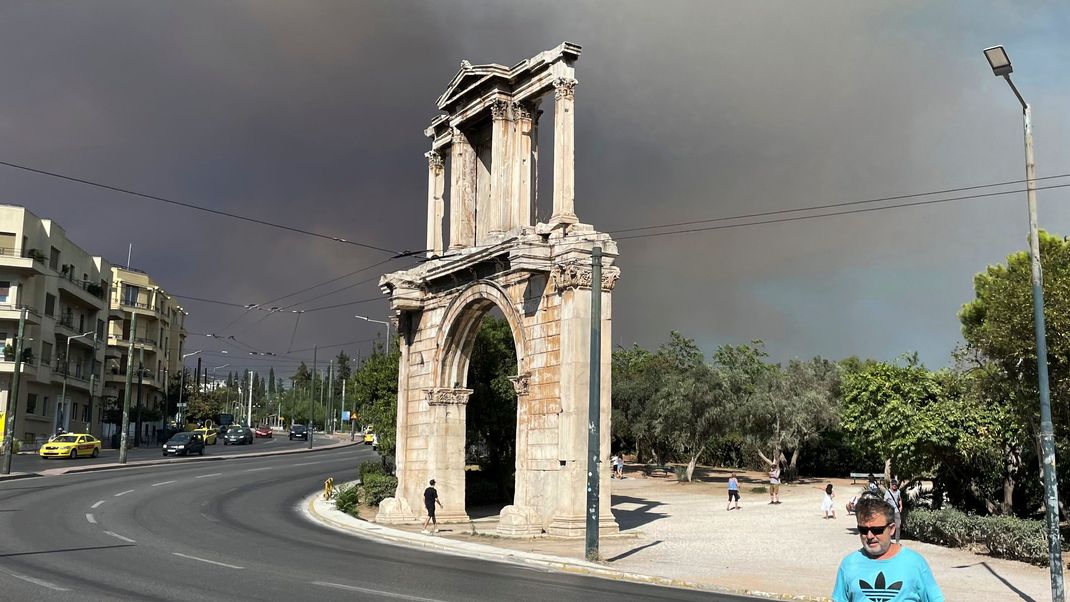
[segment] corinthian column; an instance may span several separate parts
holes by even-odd
[[[492,124],[491,159],[491,191],[486,223],[489,236],[501,235],[511,221],[512,185],[512,172],[511,168],[513,119],[511,113],[511,103],[503,100],[496,100],[491,105]]]
[[[533,114],[537,109],[533,105],[526,103],[514,103],[513,110],[515,124],[514,159],[514,187],[511,214],[512,219],[509,223],[509,228],[533,225],[534,180],[535,152]]]
[[[441,254],[443,250],[443,217],[444,205],[443,201],[444,183],[444,167],[441,155],[433,150],[425,154],[428,161],[428,208],[426,248],[428,257]]]
[[[451,185],[450,194],[451,210],[449,226],[449,249],[458,249],[474,245],[475,237],[476,153],[467,137],[458,128],[454,128],[452,134],[451,159]]]
[[[551,224],[578,222],[574,207],[574,91],[577,81],[571,78],[558,78],[554,80],[555,94],[554,133],[554,180],[553,213],[550,219]]]

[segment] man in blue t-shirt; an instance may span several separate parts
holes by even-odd
[[[907,601],[930,602],[944,602],[944,596],[935,581],[927,563],[921,555],[891,541],[896,534],[895,509],[881,499],[867,496],[862,498],[855,507],[856,517],[862,548],[850,554],[842,561],[837,574],[835,586],[831,597],[834,602],[900,602]]]

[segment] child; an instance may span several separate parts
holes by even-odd
[[[739,500],[740,499],[738,481],[735,473],[732,473],[728,482],[728,503],[725,510],[740,509]]]
[[[822,509],[824,513],[824,518],[827,519],[831,518],[836,519],[833,501],[834,496],[833,491],[833,486],[830,482],[825,488],[825,495],[822,504]]]

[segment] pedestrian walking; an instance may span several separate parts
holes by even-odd
[[[437,521],[435,513],[436,509],[435,504],[442,507],[435,484],[435,480],[431,479],[428,486],[424,492],[424,502],[428,515],[423,524],[423,528],[422,533],[427,534],[432,532],[428,530],[429,523],[433,525],[433,532],[437,534]]]
[[[779,496],[780,480],[780,473],[781,475],[779,464],[774,462],[771,466],[769,472],[770,500],[769,504],[780,504]]]
[[[833,498],[834,500],[833,485],[830,483],[825,486],[825,494],[821,506],[824,513],[824,518],[827,519],[831,518],[836,519]]]
[[[868,477],[867,492],[878,495],[880,494],[880,487],[874,474],[870,473]]]
[[[894,519],[895,525],[895,543],[899,544],[902,525],[902,497],[898,481],[894,479],[890,481],[889,488],[885,492],[883,500],[895,509],[895,515]]]
[[[617,471],[617,465],[619,456],[615,453],[610,460],[610,464],[611,478],[618,478]]]
[[[945,599],[925,559],[918,553],[891,541],[897,533],[894,509],[880,498],[866,495],[860,499],[856,507],[857,526],[862,547],[844,558],[839,567],[831,597],[834,602],[870,602],[878,600],[915,600],[925,602],[943,602]]]
[[[623,479],[624,461],[622,452],[616,456],[615,471],[617,479]]]
[[[739,491],[739,487],[736,473],[732,473],[728,481],[728,502],[726,506],[726,510],[736,509],[740,509],[739,500],[740,500]]]

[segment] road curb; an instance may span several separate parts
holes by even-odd
[[[485,544],[431,537],[399,530],[351,516],[335,509],[331,502],[323,500],[320,492],[307,497],[299,507],[308,519],[342,532],[389,542],[408,547],[444,553],[452,555],[538,568],[569,574],[591,576],[606,579],[717,593],[750,596],[763,599],[812,601],[817,602],[828,601],[825,597],[794,596],[754,590],[742,590],[691,581],[617,570],[598,563],[543,554],[504,549]]]

